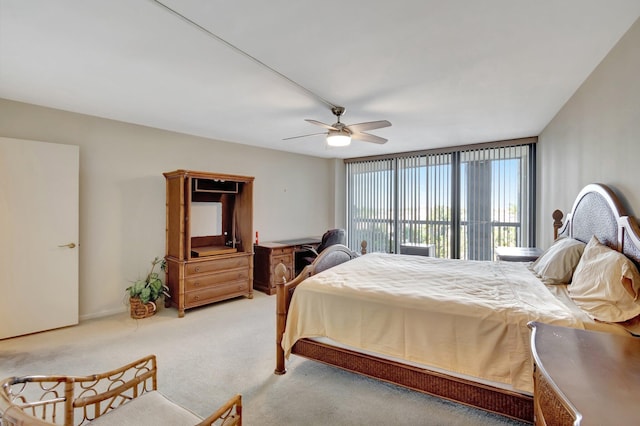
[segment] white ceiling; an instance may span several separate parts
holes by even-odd
[[[405,0],[385,1],[347,0],[161,0],[166,5],[314,93],[314,97],[150,0],[0,0],[0,97],[199,136],[322,157],[348,158],[538,135],[568,99],[640,15],[640,0]],[[346,107],[342,121],[348,124],[384,119],[391,121],[392,127],[370,132],[389,139],[385,146],[355,141],[347,148],[327,148],[322,135],[284,141],[287,137],[323,131],[303,120],[309,118],[328,123],[336,121],[328,106],[315,97]]]

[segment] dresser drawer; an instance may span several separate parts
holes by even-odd
[[[291,254],[287,254],[289,255],[277,256],[272,258],[271,263],[271,270],[273,274],[273,272],[275,268],[279,263],[283,263],[288,267],[292,265],[293,265],[293,255]]]
[[[238,296],[246,294],[249,290],[250,287],[248,278],[244,280],[226,283],[208,287],[200,290],[185,292],[185,308],[197,306],[224,299],[238,295]]]
[[[293,256],[293,249],[290,247],[286,247],[282,248],[272,248],[270,252],[272,259],[275,257],[284,255],[288,255]]]
[[[215,259],[199,262],[190,262],[186,264],[185,272],[186,276],[232,269],[245,267],[249,267],[249,262],[250,256],[238,256],[236,257],[219,259]]]
[[[185,279],[185,291],[197,290],[234,281],[244,280],[248,280],[249,276],[249,271],[245,267],[244,269],[240,269],[220,272],[204,275],[193,276]]]
[[[270,266],[270,274],[269,274],[271,281],[270,285],[275,286],[276,279],[275,269],[280,263],[284,264],[287,270],[285,277],[287,281],[291,280],[293,278],[292,271],[294,267],[293,260],[293,254],[288,255],[273,257]]]

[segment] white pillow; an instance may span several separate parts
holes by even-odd
[[[628,320],[640,314],[640,304],[636,302],[638,298],[638,288],[640,284],[640,274],[633,262],[620,253],[600,243],[596,238],[592,237],[586,247],[574,274],[572,283],[568,287],[569,294],[578,306],[593,318],[601,321],[612,322],[620,322]]]
[[[555,241],[531,266],[532,271],[547,284],[565,284],[570,282],[575,269],[579,261],[585,247],[584,243],[572,238],[560,238]]]

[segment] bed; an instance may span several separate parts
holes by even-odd
[[[532,321],[625,334],[632,332],[640,314],[640,277],[637,272],[637,263],[640,259],[640,233],[636,221],[627,215],[612,190],[601,184],[590,184],[580,192],[563,224],[561,211],[554,212],[554,243],[535,263],[468,261],[373,253],[360,256],[340,244],[326,250],[296,278],[287,283],[284,278],[286,271],[278,270],[277,299],[276,374],[284,374],[286,358],[292,353],[358,373],[525,421],[533,421],[533,386],[528,323]]]

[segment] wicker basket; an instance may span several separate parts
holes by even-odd
[[[137,319],[141,319],[153,316],[157,310],[157,306],[154,302],[150,302],[145,304],[141,302],[140,298],[130,298],[130,313],[132,318]]]

